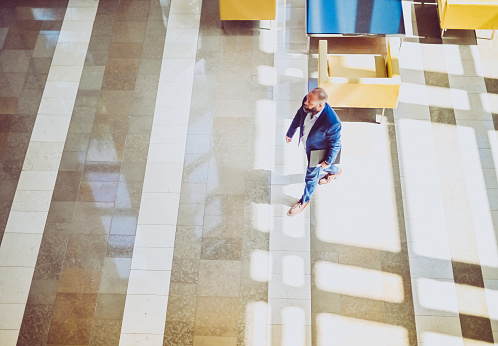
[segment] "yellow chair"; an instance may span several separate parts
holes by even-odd
[[[445,30],[450,29],[467,29],[471,30],[482,29],[486,29],[493,30],[493,36],[494,34],[494,30],[498,29],[498,0],[438,0],[438,10],[440,25],[442,30],[441,34],[443,35]]]
[[[318,86],[326,90],[329,96],[327,103],[334,107],[377,108],[383,109],[380,121],[381,123],[385,108],[396,108],[401,82],[398,59],[400,42],[398,38],[389,38],[387,45],[387,52],[386,56],[371,54],[327,54],[327,40],[319,40],[318,69]]]
[[[220,20],[274,20],[276,15],[276,0],[219,0],[220,14]]]

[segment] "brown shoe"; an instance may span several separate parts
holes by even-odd
[[[323,185],[327,184],[331,181],[335,179],[342,173],[342,169],[339,168],[339,172],[335,174],[329,173],[319,180],[319,185]]]
[[[288,212],[287,215],[290,216],[294,216],[302,212],[309,203],[309,201],[303,204],[302,201],[302,199],[301,199],[295,204],[294,204]]]

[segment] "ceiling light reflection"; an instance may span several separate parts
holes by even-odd
[[[314,267],[315,271],[315,283],[318,289],[328,292],[383,301],[399,303],[404,301],[404,291],[402,278],[398,275],[375,270],[324,261],[317,261]],[[366,281],[370,284],[365,285]]]
[[[250,276],[252,280],[260,282],[269,282],[269,255],[268,251],[262,250],[255,250],[251,253],[250,266]]]

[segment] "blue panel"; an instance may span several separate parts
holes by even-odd
[[[371,20],[370,33],[375,34],[394,33],[405,34],[402,10],[401,1],[397,0],[376,0],[374,3]]]
[[[404,34],[404,27],[401,0],[307,0],[307,33],[312,35],[315,34],[349,34]]]

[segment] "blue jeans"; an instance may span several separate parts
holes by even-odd
[[[317,185],[321,175],[321,173],[327,174],[330,173],[334,174],[339,172],[339,168],[335,165],[331,165],[330,167],[324,169],[320,167],[308,167],[306,172],[305,181],[305,187],[304,192],[302,198],[302,202],[304,203],[308,202]]]

